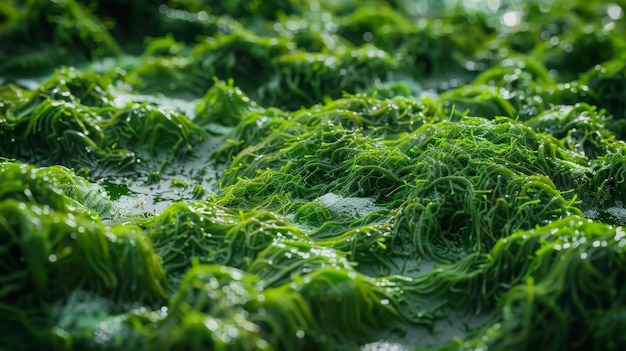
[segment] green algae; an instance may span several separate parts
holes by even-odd
[[[120,1],[31,1],[0,4],[0,331],[0,348],[79,350],[177,349],[256,350],[321,350],[608,349],[623,349],[624,305],[624,204],[626,200],[626,157],[624,145],[624,3],[593,1],[432,2],[392,1],[168,1],[161,4]]]
[[[507,290],[499,301],[497,308],[501,312],[482,338],[458,346],[462,349],[474,349],[478,347],[511,348],[526,348],[537,345],[549,349],[563,347],[570,349],[591,347],[612,349],[623,343],[623,337],[615,333],[623,324],[613,309],[620,309],[624,297],[617,288],[624,277],[623,255],[624,241],[624,231],[622,227],[616,227],[580,218],[568,218],[512,236],[501,244],[506,245],[514,241],[521,251],[506,249],[506,257],[533,252],[532,260],[526,259],[525,267],[507,266],[521,273],[510,275],[520,283]],[[502,264],[495,266],[496,261],[505,251],[495,248],[491,254],[494,271],[501,271]],[[571,315],[588,314],[588,319],[575,319]],[[508,280],[498,277],[499,286]],[[611,272],[608,276],[599,272]],[[534,245],[532,250],[525,245]]]

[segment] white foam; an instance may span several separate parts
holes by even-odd
[[[599,220],[605,216],[608,216],[608,220],[613,224],[622,225],[626,225],[626,209],[621,201],[616,201],[615,204],[616,206],[611,207],[602,209],[596,208],[588,209],[582,213],[587,218],[595,220]]]
[[[620,207],[614,206],[616,207],[611,207],[604,210],[604,212],[605,212],[610,215],[615,222],[616,223],[620,225],[626,225],[626,208],[622,207]]]
[[[386,341],[377,341],[366,344],[361,347],[361,351],[407,351],[409,350],[399,343],[388,342]]]
[[[122,195],[113,202],[112,209],[113,207],[111,218],[124,218],[131,215],[137,215],[145,212],[146,205],[146,201],[145,196],[139,195]]]
[[[378,210],[383,209],[376,205],[373,198],[359,197],[344,197],[331,193],[327,193],[316,200],[325,206],[333,215],[354,218],[359,218]]]
[[[92,338],[88,341],[97,345],[113,345],[121,337],[125,336],[124,315],[111,315],[115,303],[107,299],[82,290],[74,290],[65,303],[58,303],[53,306],[52,315],[56,320],[56,327],[60,328],[72,334],[84,336],[91,334]]]

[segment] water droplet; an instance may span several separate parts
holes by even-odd
[[[521,22],[521,13],[517,11],[509,11],[505,13],[504,13],[501,18],[501,23],[507,26],[512,27],[519,25]]]
[[[620,19],[623,15],[623,13],[622,9],[619,5],[615,4],[609,4],[607,7],[607,13],[609,17],[613,20],[616,20]]]

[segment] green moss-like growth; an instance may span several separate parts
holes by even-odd
[[[98,112],[105,118],[102,122],[102,127],[110,131],[105,144],[126,149],[136,150],[153,156],[165,148],[170,150],[177,155],[183,155],[192,151],[194,145],[200,143],[204,137],[204,131],[196,125],[185,115],[172,111],[164,111],[149,103],[131,103],[121,108],[103,109]]]
[[[128,75],[125,80],[135,88],[147,92],[166,92],[190,93],[197,95],[203,94],[214,83],[213,76],[224,80],[233,79],[247,91],[255,92],[254,88],[258,87],[266,81],[273,70],[270,63],[273,58],[293,49],[293,44],[286,40],[261,36],[249,31],[239,28],[214,37],[205,37],[203,41],[195,45],[188,57],[156,56],[147,56],[144,63]],[[250,76],[249,72],[256,72]]]
[[[563,145],[573,151],[576,151],[591,158],[595,158],[596,156],[614,152],[621,148],[621,143],[617,142],[614,134],[607,130],[606,126],[608,118],[602,111],[596,111],[595,107],[583,103],[572,106],[556,106],[537,115],[523,124],[535,130],[546,132],[557,138],[562,140]]]
[[[0,8],[0,13],[5,17],[11,18],[0,29],[0,74],[10,76],[22,74],[30,75],[34,72],[42,73],[60,64],[67,63],[68,57],[74,64],[87,59],[120,53],[120,48],[116,40],[111,36],[106,25],[98,19],[85,4],[72,0],[51,1],[43,0],[28,1],[24,3],[11,0]]]
[[[158,217],[146,224],[148,233],[153,241],[156,250],[163,259],[169,276],[173,278],[182,274],[191,266],[191,258],[201,263],[219,264],[242,268],[247,267],[257,254],[268,246],[280,232],[281,237],[302,239],[306,238],[299,230],[269,212],[259,211],[239,212],[228,209],[209,201],[190,204],[176,203],[169,207]]]
[[[3,254],[0,262],[2,281],[0,309],[11,316],[1,320],[2,328],[15,330],[15,325],[19,325],[20,332],[10,337],[15,343],[31,339],[44,345],[53,341],[48,339],[53,328],[49,307],[52,302],[65,300],[76,289],[88,291],[119,303],[153,304],[165,300],[165,276],[159,259],[154,253],[151,242],[142,230],[134,225],[126,224],[109,227],[100,222],[99,214],[106,215],[112,205],[99,188],[59,166],[38,169],[34,167],[15,163],[2,163],[0,176],[3,186],[0,195],[0,244]]]
[[[113,206],[109,197],[101,187],[86,180],[65,167],[55,166],[39,168],[29,165],[3,161],[0,165],[1,172],[0,177],[4,185],[0,195],[1,200],[13,199],[23,202],[30,202],[48,207],[56,211],[76,213],[84,213],[95,219],[109,216]]]
[[[498,302],[497,313],[492,325],[486,329],[485,334],[458,345],[458,349],[474,349],[480,347],[499,349],[538,347],[551,350],[565,347],[569,349],[590,348],[614,349],[625,342],[618,331],[623,325],[621,311],[625,297],[616,287],[623,281],[626,273],[623,258],[624,228],[610,226],[575,217],[571,217],[525,232],[521,232],[502,241],[502,248],[495,248],[486,272],[499,272],[508,271],[513,280],[512,288],[502,295]],[[517,264],[524,262],[523,266],[502,265],[501,258],[515,256]],[[488,276],[487,279],[495,278],[492,283],[509,281],[500,273],[496,276]],[[512,245],[519,247],[519,251],[503,250]]]
[[[283,349],[301,349],[305,350],[332,349],[339,345],[356,346],[349,341],[355,339],[368,340],[368,335],[380,325],[383,320],[402,320],[398,308],[398,301],[390,292],[394,289],[382,282],[378,282],[353,272],[330,269],[320,269],[300,277],[293,283],[267,288],[252,275],[233,269],[217,266],[200,266],[191,269],[181,283],[181,288],[174,296],[168,318],[164,320],[158,338],[165,338],[164,349],[174,349],[179,347],[229,349],[234,346],[246,350]],[[327,311],[342,311],[341,318],[336,318],[336,314]]]
[[[590,190],[595,192],[595,197],[591,203],[601,206],[610,206],[617,203],[622,204],[626,203],[626,155],[623,148],[619,152],[608,154],[598,158],[592,163],[593,171],[593,176],[591,182]]]
[[[355,92],[363,89],[377,81],[387,79],[398,67],[397,59],[372,45],[365,45],[355,49],[333,55],[296,52],[280,56],[274,64],[281,68],[275,72],[261,88],[259,94],[259,99],[268,105],[285,107],[289,109],[296,109],[305,106],[309,106],[327,97],[334,99],[339,98],[344,91]]]
[[[8,98],[3,122],[0,126],[0,150],[4,155],[42,164],[57,164],[94,169],[109,167],[120,169],[134,166],[138,156],[153,156],[170,150],[179,157],[192,152],[194,146],[202,142],[206,136],[205,131],[180,112],[157,107],[156,103],[142,102],[131,102],[121,105],[115,94],[123,94],[111,87],[112,76],[93,73],[83,74],[72,68],[64,68],[59,71],[39,88],[29,92],[7,92]]]
[[[197,107],[198,112],[193,121],[195,124],[204,125],[211,123],[215,123],[227,126],[235,126],[239,123],[241,118],[257,108],[257,103],[249,98],[241,89],[233,85],[233,80],[229,80],[228,82],[218,81],[208,90]]]
[[[615,1],[421,1],[389,0],[181,1],[11,0],[0,3],[0,348],[78,350],[401,350],[624,349],[625,295],[620,289],[625,277],[624,233],[626,193],[626,150],[624,142],[624,2]]]
[[[51,77],[42,84],[39,89],[40,94],[40,98],[44,96],[54,100],[61,100],[79,104],[90,107],[97,107],[106,106],[114,104],[115,96],[111,93],[110,88],[112,81],[112,74],[104,75],[93,72],[82,72],[73,67],[62,67]]]
[[[471,251],[488,250],[498,238],[508,235],[517,229],[527,229],[579,211],[575,205],[575,192],[565,196],[558,191],[579,191],[578,196],[586,196],[587,175],[591,170],[585,158],[562,146],[559,141],[546,134],[537,133],[508,119],[486,120],[482,118],[466,118],[458,122],[424,123],[425,116],[417,105],[408,110],[399,109],[394,100],[378,101],[354,97],[312,113],[297,114],[294,121],[280,122],[285,132],[268,135],[258,144],[246,148],[234,159],[224,178],[224,203],[250,209],[262,206],[276,209],[286,214],[296,213],[295,219],[314,218],[313,223],[306,219],[303,225],[319,225],[339,219],[324,214],[325,208],[307,206],[306,215],[299,207],[330,192],[346,197],[373,198],[378,206],[398,212],[395,216],[391,250],[407,253],[416,250],[423,256],[446,261],[460,253],[448,249],[465,247]],[[386,112],[408,111],[406,123],[399,118],[395,122],[406,130],[417,129],[392,143],[377,139],[394,131],[394,124],[385,119]],[[267,124],[272,126],[274,119],[268,119]],[[351,108],[348,113],[342,107]]]
[[[608,124],[608,128],[618,135],[621,140],[624,140],[626,133],[626,108],[623,95],[624,89],[624,78],[626,75],[626,66],[623,59],[618,57],[591,68],[580,80],[589,86],[590,94],[593,96],[592,101],[600,106],[606,106],[607,111],[613,115],[614,119]]]
[[[104,157],[110,156],[102,147],[104,136],[101,130],[96,125],[99,118],[94,112],[76,102],[51,99],[42,94],[33,93],[29,101],[18,105],[7,111],[5,123],[0,127],[2,138],[1,146],[4,155],[16,157],[30,157],[34,159],[46,159],[56,162],[68,164],[86,163],[93,159],[91,153]]]

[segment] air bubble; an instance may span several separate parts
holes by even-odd
[[[617,20],[623,17],[623,13],[622,9],[619,5],[615,4],[609,4],[607,7],[607,15],[613,20]]]

